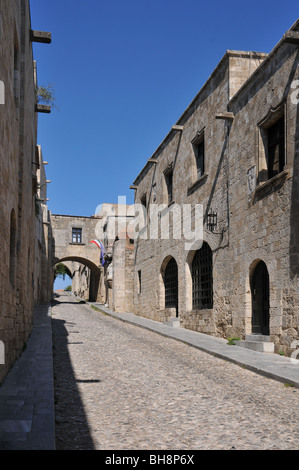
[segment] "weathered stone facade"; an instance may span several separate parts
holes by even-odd
[[[96,217],[74,216],[51,214],[51,227],[53,235],[52,258],[52,265],[59,263],[65,263],[70,270],[73,276],[73,291],[76,295],[80,295],[87,299],[94,301],[102,301],[102,297],[100,285],[102,274],[102,268],[100,262],[100,254],[99,250],[91,241],[95,239],[96,235],[96,228],[99,221]],[[83,266],[87,267],[82,272]],[[83,276],[81,280],[81,273]]]
[[[276,350],[289,355],[292,351],[292,342],[298,339],[299,294],[298,273],[299,266],[298,211],[298,98],[294,88],[299,78],[298,56],[299,28],[297,21],[270,54],[238,51],[228,51],[200,91],[138,175],[132,187],[135,191],[135,202],[147,206],[146,224],[135,243],[134,308],[136,314],[164,322],[171,317],[178,317],[183,327],[209,334],[224,337],[237,336],[241,338],[253,332],[269,336],[276,346]],[[191,208],[192,230],[197,230],[201,221],[201,214],[196,212],[196,205],[202,205],[203,245],[186,247],[186,239],[183,235],[184,221],[173,224],[178,211],[183,215],[183,204]],[[170,238],[163,231],[158,234],[153,206],[162,204],[158,223],[169,220]],[[218,224],[212,227],[213,217]]]
[[[50,212],[47,205],[47,189],[48,181],[46,177],[45,167],[48,163],[43,161],[43,158],[41,146],[37,145],[36,150],[36,179],[37,187],[35,199],[35,221],[36,225],[35,234],[35,254],[34,277],[34,281],[33,285],[34,291],[34,304],[36,305],[48,303],[51,298],[53,291],[53,277],[52,254],[52,247],[53,243],[52,236],[52,230],[50,216]]]
[[[106,204],[102,205],[100,210],[97,215],[100,219],[97,229],[98,238],[102,241],[105,250],[104,257],[104,272],[105,304],[114,311],[120,313],[128,312],[133,310],[133,298],[134,284],[133,280],[134,264],[134,240],[130,235],[130,224],[134,219],[134,208],[122,203],[114,204]]]
[[[33,60],[32,43],[34,35],[31,29],[29,0],[0,0],[0,35],[1,39],[0,56],[0,80],[1,84],[0,125],[0,241],[0,339],[5,345],[5,364],[0,366],[0,382],[4,378],[13,363],[22,351],[32,328],[34,302],[49,301],[49,288],[41,285],[49,265],[46,250],[48,235],[43,234],[47,213],[46,201],[41,202],[42,196],[37,186],[44,180],[43,165],[40,150],[37,146],[37,139],[36,66]],[[38,264],[44,275],[36,276],[35,268]],[[43,217],[38,215],[42,209]],[[38,231],[36,238],[36,227]]]
[[[87,300],[100,302],[117,312],[133,311],[134,240],[130,239],[127,230],[127,226],[134,217],[134,208],[119,204],[103,204],[97,215],[90,217],[86,217],[59,215],[51,215],[51,227],[53,231],[53,264],[62,263],[69,269],[72,279],[72,291],[74,295]],[[101,242],[102,250],[93,242]]]

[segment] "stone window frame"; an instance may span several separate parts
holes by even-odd
[[[210,246],[207,242],[204,242],[201,248],[195,252],[190,264],[190,269],[192,285],[192,310],[209,310],[213,309],[213,299],[214,295],[213,286],[213,252]],[[196,260],[198,266],[194,266]]]
[[[144,193],[140,198],[140,204],[144,206],[146,210],[147,208],[147,193]]]
[[[193,151],[194,158],[196,166],[195,165],[196,171],[196,180],[200,179],[204,176],[206,172],[205,157],[205,127],[204,127],[199,131],[198,131],[196,135],[192,140],[191,142]],[[203,151],[202,162],[201,167],[199,167],[198,162],[198,149],[201,144],[203,144]]]
[[[163,172],[164,176],[165,186],[166,190],[166,194],[165,198],[168,205],[170,205],[174,203],[174,199],[173,195],[174,191],[173,181],[174,171],[174,166],[172,161]],[[169,179],[171,175],[171,184],[169,183]]]
[[[135,202],[135,218],[138,214],[139,221],[138,222],[138,237],[142,237],[147,236],[148,214],[148,208],[150,196],[149,198],[147,192],[142,192],[140,196],[137,196],[135,199],[140,202]],[[140,208],[142,209],[140,212]],[[135,231],[136,229],[137,227],[135,227]]]
[[[152,199],[153,203],[156,203],[157,197],[157,186],[155,181],[152,185]]]
[[[257,190],[265,185],[277,180],[277,178],[284,177],[287,164],[287,141],[286,137],[287,133],[286,108],[286,101],[284,101],[274,108],[271,107],[267,114],[257,125],[257,150],[256,173],[256,188]],[[268,163],[268,130],[282,118],[284,119],[284,162],[282,170],[276,175],[269,177],[268,170],[269,172]]]
[[[191,141],[192,153],[191,172],[192,170],[191,179],[191,185],[188,189],[187,193],[190,195],[205,183],[208,175],[206,169],[207,169],[206,162],[206,141],[205,136],[206,128],[205,126],[198,131]],[[204,146],[203,155],[203,170],[199,175],[197,160],[196,155],[198,147],[203,141],[203,148]]]
[[[79,224],[75,224],[77,225],[72,225],[70,229],[70,240],[71,240],[69,244],[76,245],[83,245],[87,244],[85,242],[84,230],[83,229],[84,227]],[[73,239],[73,229],[81,229],[81,241],[79,242],[74,242]]]

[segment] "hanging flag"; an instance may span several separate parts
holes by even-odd
[[[100,250],[101,251],[100,258],[100,262],[102,266],[103,266],[105,262],[104,255],[106,251],[104,247],[104,246],[101,241],[95,240],[93,240],[89,242],[92,243],[94,243]]]
[[[93,243],[101,249],[101,242],[100,242],[97,240],[93,240],[89,242],[92,243]]]

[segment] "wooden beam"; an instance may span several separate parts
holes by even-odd
[[[284,41],[288,43],[297,44],[299,44],[299,32],[293,31],[288,31],[284,34],[283,39]]]
[[[233,120],[234,118],[234,114],[231,112],[222,112],[224,113],[220,113],[215,116],[217,120],[218,119],[222,119]]]
[[[39,104],[36,104],[35,109],[36,112],[43,113],[49,113],[47,114],[51,113],[51,106]]]
[[[50,32],[46,32],[40,31],[31,30],[30,33],[31,38],[31,42],[43,43],[50,44],[51,42],[51,34]]]

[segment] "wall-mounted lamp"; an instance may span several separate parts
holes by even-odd
[[[214,232],[217,226],[217,213],[213,211],[211,211],[207,216],[207,228],[210,232],[214,233],[216,232]]]

